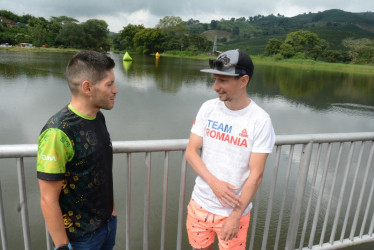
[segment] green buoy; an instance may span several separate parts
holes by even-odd
[[[128,52],[126,50],[126,52],[123,57],[123,61],[132,61],[132,59]]]

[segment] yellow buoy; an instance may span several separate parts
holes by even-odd
[[[128,52],[126,50],[126,52],[123,57],[123,61],[132,61],[132,59]]]
[[[157,52],[155,56],[157,58],[161,57],[159,56],[161,55]]]

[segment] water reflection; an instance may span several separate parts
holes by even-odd
[[[167,93],[178,93],[183,85],[188,85],[195,82],[203,77],[198,72],[199,66],[195,66],[202,62],[194,60],[175,58],[155,58],[152,56],[147,56],[131,55],[133,58],[131,69],[125,69],[123,73],[130,79],[133,80],[137,78],[147,79],[148,77],[155,81],[157,88]],[[131,85],[140,86],[136,80],[127,82],[126,84]],[[110,56],[120,58],[120,55],[113,54]]]
[[[276,98],[281,96],[291,103],[302,104],[317,110],[329,110],[333,108],[333,104],[339,103],[346,104],[352,103],[367,106],[374,106],[374,77],[368,75],[349,73],[339,73],[271,66],[256,66],[254,77],[248,89],[249,94],[255,93],[262,97]],[[145,76],[153,78],[156,82],[157,88],[168,93],[177,93],[183,85],[200,84],[204,83],[206,86],[210,86],[214,83],[210,74],[199,73],[199,69],[206,68],[208,64],[204,61],[174,58],[155,58],[147,56],[140,56],[134,55],[131,70],[128,66],[124,66],[125,72],[130,77],[138,76],[145,77]]]
[[[123,63],[123,55],[110,53],[117,65],[114,70],[119,91],[114,109],[110,111],[104,111],[108,127],[113,141],[167,139],[187,139],[192,123],[198,109],[203,102],[217,96],[211,88],[213,81],[212,75],[199,72],[200,69],[208,67],[207,61],[173,58],[146,56],[131,54],[133,61],[128,64]],[[372,76],[293,69],[278,67],[256,66],[255,75],[248,89],[249,96],[270,114],[277,135],[284,134],[291,134],[374,131],[374,80]],[[50,116],[70,101],[70,95],[64,75],[65,67],[72,54],[61,54],[13,53],[0,51],[0,112],[2,119],[0,125],[0,142],[4,144],[13,144],[36,143],[41,128]],[[138,195],[143,192],[145,175],[144,156],[133,161],[133,192],[132,209],[134,218],[142,218],[142,208],[143,197]],[[27,190],[34,199],[30,199],[30,214],[32,227],[44,230],[39,207],[39,196],[35,173],[35,162],[31,162],[26,166],[28,179],[27,184],[36,186]],[[16,178],[14,163],[4,165],[1,161],[0,176],[5,186],[7,213],[14,215],[18,194],[12,178]],[[160,185],[163,177],[162,164],[154,164],[152,176],[152,191],[156,193],[152,198],[152,219],[158,220],[161,212]],[[117,195],[124,194],[125,159],[116,156],[114,171]],[[170,157],[170,187],[178,187],[180,180],[180,154]],[[179,189],[171,188],[169,192],[168,206],[172,211],[168,214],[169,218],[177,218],[176,201],[179,195]],[[133,244],[142,244],[142,224],[132,223]],[[175,242],[175,224],[172,220],[167,224],[168,242]],[[187,171],[187,188],[186,193],[190,193],[194,180],[193,171]],[[282,162],[301,154],[301,149],[295,149],[295,155],[282,154]],[[150,228],[151,232],[159,232],[160,221],[151,221]],[[35,230],[32,239],[39,237],[33,244],[45,241],[44,235]],[[122,195],[117,205],[123,216],[125,208]],[[272,178],[272,168],[267,168],[268,173],[264,179],[265,184]],[[20,229],[15,224],[10,231],[19,238]],[[160,236],[153,233],[151,241],[156,245]],[[260,204],[261,211],[266,211],[266,201]],[[152,156],[152,160],[163,159],[164,155]],[[297,180],[296,171],[291,171],[292,180]],[[120,248],[124,245],[123,239],[119,239],[118,243]],[[124,235],[124,227],[120,227],[119,235]],[[186,238],[184,233],[183,242],[187,247]],[[273,204],[279,204],[280,200],[275,200]],[[279,171],[286,174],[286,168]],[[294,181],[289,188],[294,188]],[[20,249],[15,245],[12,249]],[[293,204],[289,202],[286,206]],[[14,201],[8,198],[13,197]]]
[[[250,88],[254,92],[265,95],[278,95],[282,96],[291,102],[306,105],[318,110],[331,109],[331,103],[353,103],[372,106],[374,105],[374,78],[370,75],[365,75],[349,73],[336,73],[320,71],[299,69],[295,69],[280,67],[268,67],[261,67],[261,79],[256,81]]]
[[[68,61],[72,54],[68,53],[59,54],[59,56],[56,56],[56,53],[35,53],[25,52],[21,53],[4,51],[5,50],[0,50],[0,76],[8,79],[15,78],[21,76],[25,76],[30,79],[40,77],[38,76],[43,76],[43,77],[51,75],[60,78],[64,78],[65,70]]]
[[[127,72],[131,69],[130,68],[132,63],[132,61],[123,61],[123,67],[126,73]]]

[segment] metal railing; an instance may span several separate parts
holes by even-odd
[[[374,166],[373,162],[374,148],[374,133],[349,133],[345,134],[284,135],[277,136],[275,149],[268,159],[263,182],[255,197],[248,237],[248,249],[335,249],[374,241],[373,231],[374,225]],[[133,191],[134,185],[139,183],[132,173],[140,167],[134,156],[145,154],[143,218],[135,218],[143,221],[142,249],[150,249],[150,238],[154,239],[154,234],[160,234],[158,242],[160,249],[182,249],[189,248],[184,230],[186,201],[185,194],[189,195],[195,176],[193,171],[188,170],[184,152],[188,140],[158,140],[156,141],[135,141],[113,142],[114,153],[120,157],[126,156],[126,164],[125,225],[125,249],[140,249],[135,245],[131,232],[134,213],[138,212],[131,209],[134,197]],[[24,249],[31,249],[31,242],[25,179],[24,158],[36,156],[36,145],[0,145],[0,158],[15,158],[18,172],[19,208],[22,219]],[[150,229],[150,219],[153,208],[150,203],[154,189],[151,184],[152,168],[155,167],[151,159],[156,154],[161,155],[163,168],[162,185],[161,218],[161,223],[156,226],[157,230]],[[168,193],[179,185],[177,201],[172,200],[173,205],[178,203],[177,222],[172,231],[167,231],[167,217],[171,213],[168,209]],[[182,153],[173,165],[180,165],[180,181],[170,187],[169,180],[171,155],[173,151]],[[6,250],[8,244],[0,176],[0,224],[2,249]],[[170,247],[170,240],[165,239],[170,235],[175,236],[174,247]],[[51,242],[46,232],[46,241],[47,249],[51,249]],[[155,245],[151,242],[153,250]]]

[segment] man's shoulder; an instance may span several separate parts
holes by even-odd
[[[252,100],[251,102],[252,108],[256,114],[257,117],[259,118],[266,119],[270,119],[270,117],[268,113],[263,108],[258,105]]]
[[[50,117],[42,129],[41,133],[42,132],[46,130],[51,128],[55,128],[63,130],[65,130],[67,126],[67,122],[74,113],[69,110],[67,106],[64,107],[56,113]]]
[[[211,99],[206,101],[202,104],[202,108],[213,108],[217,106],[219,104],[220,100],[217,98],[213,99]]]

